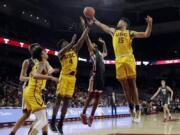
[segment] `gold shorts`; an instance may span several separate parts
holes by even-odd
[[[42,96],[40,92],[36,92],[32,89],[30,89],[27,87],[23,93],[24,104],[25,104],[27,111],[35,112],[41,110],[45,109],[46,107],[42,98]]]
[[[59,84],[58,82],[57,88],[56,95],[59,95],[63,97],[70,97],[70,99],[73,95],[75,90],[76,79],[76,76],[72,75],[62,75],[61,73],[59,80]]]
[[[124,56],[116,58],[115,62],[116,70],[116,78],[119,80],[121,80],[129,78],[136,78],[136,64],[135,59],[133,55],[127,55],[129,56]]]

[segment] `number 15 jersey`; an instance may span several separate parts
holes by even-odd
[[[60,61],[62,67],[61,72],[61,74],[67,75],[73,72],[76,72],[78,60],[78,57],[75,51],[73,50],[69,50],[71,51],[67,51],[63,56]]]
[[[132,43],[132,38],[130,34],[130,31],[128,30],[116,30],[113,36],[113,45],[114,51],[116,58],[119,57],[126,55],[130,55],[133,54]]]

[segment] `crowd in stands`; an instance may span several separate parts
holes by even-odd
[[[19,78],[17,73],[17,69],[11,68],[11,66],[1,66],[0,69],[0,107],[21,107],[22,101],[22,91],[23,93],[22,86],[22,82],[19,81]],[[161,104],[161,95],[158,96],[155,101],[151,102],[149,102],[150,97],[153,95],[156,90],[157,90],[158,86],[152,87],[154,85],[149,85],[146,83],[147,86],[150,86],[145,88],[144,86],[139,87],[140,96],[142,109],[145,114],[152,111],[153,109],[160,110],[162,109]],[[109,92],[105,91],[100,101],[99,106],[105,107],[107,106],[111,106],[111,98],[112,90],[115,91],[116,95],[116,105],[119,106],[123,106],[127,105],[122,89],[118,88],[113,88],[113,89],[110,87],[105,89],[110,89]],[[70,106],[75,108],[84,106],[85,101],[87,96],[87,85],[83,84],[78,84],[76,88],[75,93],[72,99]],[[55,93],[56,91],[56,86],[53,82],[49,81],[48,80],[46,90],[43,90],[43,98],[47,105],[47,107],[52,107],[56,99]],[[180,95],[179,91],[180,91],[178,88],[172,88],[175,94],[174,95],[174,99],[170,106],[171,110],[176,111],[180,111]],[[142,83],[146,81],[144,79],[143,82],[139,81],[139,84],[144,84]],[[154,109],[153,106],[158,106]],[[88,79],[87,77],[87,81],[88,83]],[[78,83],[80,82],[79,80]]]
[[[22,84],[15,84],[8,78],[2,81],[1,77],[0,86],[1,91],[0,96],[0,107],[8,106],[19,107],[21,106],[22,100],[22,87],[21,89]],[[87,96],[87,90],[81,90],[77,88],[76,87],[76,91],[72,99],[72,103],[71,101],[70,107],[80,107],[84,106],[85,101]],[[52,106],[53,104],[56,99],[55,92],[56,88],[55,85],[50,85],[44,90],[43,91],[43,97],[48,106]],[[105,93],[100,100],[99,106],[110,106],[110,96],[112,95],[108,95]],[[116,95],[117,99],[117,106],[122,106],[126,104],[124,97],[119,94]],[[48,83],[50,83],[49,81]]]

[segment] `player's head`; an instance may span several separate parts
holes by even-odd
[[[35,46],[32,50],[32,56],[34,59],[38,59],[40,61],[45,60],[49,57],[48,56],[46,52],[42,47],[38,46],[36,48]]]
[[[165,80],[161,80],[161,85],[164,87],[166,85],[166,81]]]
[[[35,47],[37,47],[41,45],[38,43],[33,43],[29,45],[28,49],[31,55],[32,55],[32,49]]]
[[[121,28],[119,29],[124,28],[125,28],[125,29],[129,27],[130,23],[130,22],[127,18],[123,17],[121,18],[120,19],[117,25],[117,28]]]
[[[60,50],[69,44],[69,42],[64,39],[62,39],[58,41],[57,44],[58,49]]]

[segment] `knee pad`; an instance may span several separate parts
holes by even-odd
[[[34,125],[33,128],[37,129],[37,131],[41,130],[44,126],[48,124],[48,118],[47,120],[46,110],[42,110],[34,113],[37,119],[37,121]]]

